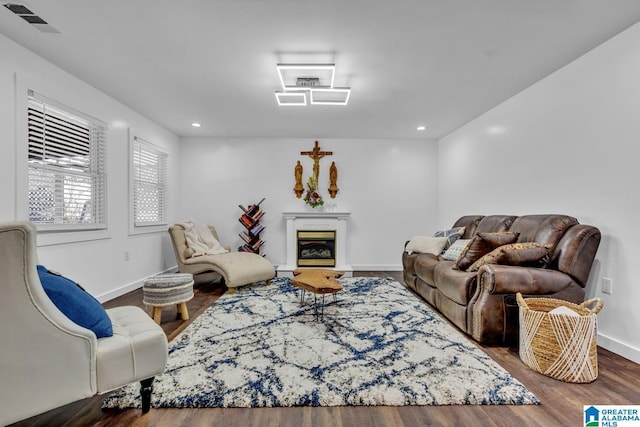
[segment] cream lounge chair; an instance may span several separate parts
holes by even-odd
[[[184,225],[176,224],[168,229],[171,237],[180,273],[196,274],[213,271],[221,275],[230,293],[234,293],[234,288],[253,283],[269,280],[276,276],[274,266],[262,256],[253,253],[243,252],[231,252],[212,255],[192,256],[192,251],[187,244]],[[219,240],[218,234],[213,226],[208,226],[214,237]]]

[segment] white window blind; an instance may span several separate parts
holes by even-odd
[[[138,137],[134,137],[132,146],[133,208],[133,222],[135,227],[167,225],[167,173],[168,155],[153,144]]]
[[[106,124],[96,119],[57,103],[30,90],[28,96],[28,131],[29,219],[45,230],[81,230],[106,228]]]

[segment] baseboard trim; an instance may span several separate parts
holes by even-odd
[[[142,287],[146,278],[154,275],[168,273],[172,273],[177,271],[177,266],[176,266],[145,277],[136,281],[126,284],[123,286],[112,290],[103,294],[96,296],[96,298],[100,303],[104,303],[111,300],[123,295],[134,290],[138,289]]]
[[[635,348],[629,345],[607,336],[598,333],[598,345],[614,353],[632,361],[636,363],[640,364],[640,349]]]
[[[377,264],[373,265],[365,264],[352,264],[353,271],[402,271],[403,269],[401,264],[395,264],[383,265]]]

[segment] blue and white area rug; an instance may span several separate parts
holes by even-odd
[[[292,406],[401,405],[539,404],[539,400],[524,386],[458,331],[434,314],[428,306],[399,283],[389,278],[348,278],[340,280],[344,287],[336,302],[327,297],[322,320],[314,316],[313,299],[301,306],[298,289],[292,286],[288,278],[275,278],[270,286],[256,285],[238,288],[233,295],[225,294],[170,343],[168,366],[165,373],[155,379],[151,407],[287,407]],[[112,394],[105,400],[103,408],[140,407],[139,384],[132,384]]]

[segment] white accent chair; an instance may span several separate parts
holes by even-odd
[[[0,224],[0,365],[0,426],[28,418],[74,401],[111,391],[133,382],[141,381],[142,412],[149,411],[153,377],[163,372],[167,361],[167,340],[163,330],[139,307],[117,307],[106,311],[113,324],[113,336],[98,339],[93,332],[69,320],[52,302],[44,291],[37,272],[36,227],[29,221]]]

